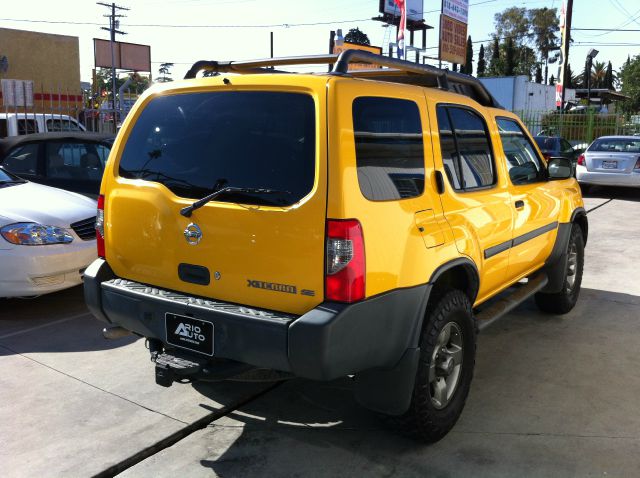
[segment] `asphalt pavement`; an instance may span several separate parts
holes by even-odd
[[[34,299],[0,300],[0,460],[3,477],[125,476],[130,477],[288,476],[557,477],[632,477],[640,475],[640,374],[637,367],[640,339],[640,191],[597,188],[585,200],[589,214],[590,230],[582,292],[576,308],[565,316],[543,315],[530,300],[480,334],[475,376],[465,410],[458,424],[444,439],[430,447],[408,440],[386,427],[379,417],[354,403],[349,378],[327,383],[297,379],[277,384],[225,382],[213,384],[176,384],[166,389],[155,385],[152,366],[143,340],[130,337],[107,342],[100,334],[103,324],[92,318],[84,307],[80,288]]]

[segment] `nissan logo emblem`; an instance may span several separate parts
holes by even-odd
[[[190,223],[184,231],[184,235],[188,244],[193,245],[197,245],[200,241],[203,235],[201,230],[198,225],[194,223]]]

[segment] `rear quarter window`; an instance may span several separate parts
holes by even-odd
[[[238,197],[231,193],[220,196],[215,201],[238,202],[250,204],[285,206],[295,204],[310,192],[314,184],[316,132],[314,99],[307,94],[257,91],[193,93],[157,97],[147,105],[134,125],[119,162],[119,175],[126,178],[160,182],[178,196],[197,199],[206,196],[221,186],[275,189],[282,193]]]
[[[419,196],[424,192],[424,157],[422,131],[419,109],[416,103],[410,100],[376,97],[361,97],[354,100],[352,110],[358,180],[362,194],[369,200],[379,201],[403,199]]]

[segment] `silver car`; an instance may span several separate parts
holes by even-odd
[[[640,187],[640,137],[634,136],[604,136],[595,140],[577,160],[576,175],[578,182],[585,185]]]

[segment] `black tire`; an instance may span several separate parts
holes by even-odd
[[[584,241],[580,225],[573,223],[572,228],[566,253],[568,257],[562,289],[559,293],[537,293],[535,296],[535,301],[539,309],[544,312],[554,314],[565,314],[572,310],[578,299],[580,291],[584,264]],[[572,258],[575,253],[575,262],[572,262]]]
[[[476,340],[476,326],[469,298],[460,290],[452,290],[443,294],[428,307],[420,343],[420,360],[410,406],[406,413],[398,417],[391,417],[391,423],[404,434],[427,443],[433,443],[444,437],[456,423],[464,407],[472,379],[475,362]],[[437,353],[435,349],[444,327],[451,331],[451,337],[446,346],[453,343],[454,339],[463,345],[460,354],[462,358],[455,385],[445,403],[438,407],[433,398],[435,382],[430,377],[432,359]],[[441,383],[443,376],[436,378],[436,382]],[[437,368],[438,373],[444,373],[441,369]],[[442,358],[438,357],[436,361],[442,362]],[[450,379],[450,374],[444,381]]]

